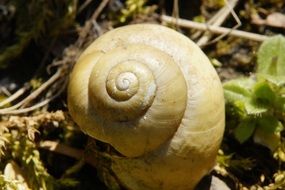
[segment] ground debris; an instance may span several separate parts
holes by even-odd
[[[10,116],[0,122],[0,126],[3,127],[9,128],[12,127],[32,127],[36,128],[40,126],[43,126],[52,125],[56,127],[58,126],[59,122],[61,122],[65,120],[65,116],[63,111],[56,111],[54,112],[49,112],[41,113],[37,115],[33,116]]]
[[[267,19],[263,19],[258,15],[253,15],[252,18],[252,22],[253,24],[262,25],[266,25],[270,26],[275,27],[285,28],[285,15],[281,13],[277,12],[275,12],[270,14],[265,18]]]

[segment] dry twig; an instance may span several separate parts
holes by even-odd
[[[22,106],[24,107],[25,106],[29,103],[36,98],[44,91],[57,81],[62,75],[63,70],[62,69],[58,69],[56,73],[48,80],[44,83],[37,89],[34,91],[29,95],[21,101],[18,103],[10,107],[6,108],[0,109],[0,115],[9,114],[13,114],[13,112],[12,111],[17,109],[18,108]],[[47,104],[40,104],[42,105],[38,107],[40,107]],[[13,95],[15,96],[15,95],[17,92]],[[19,113],[23,113],[25,112],[21,112]],[[32,110],[34,110],[33,108]],[[15,114],[17,114],[16,112]]]
[[[17,99],[27,91],[29,87],[29,85],[24,85],[22,88],[18,89],[15,93],[11,95],[7,98],[0,102],[0,107],[2,107],[6,105],[7,104],[8,104]]]
[[[109,2],[109,0],[103,0],[98,7],[94,12],[93,14],[88,21],[86,21],[84,26],[79,35],[79,38],[76,43],[77,45],[77,46],[81,47],[83,45],[84,39],[86,39],[88,35],[88,32],[91,30],[92,24],[95,20],[96,21],[99,16],[103,10],[107,5]]]
[[[97,163],[96,159],[92,156],[90,156],[86,155],[84,150],[74,148],[60,143],[59,142],[46,140],[47,141],[44,141],[40,142],[38,146],[41,148],[54,152],[70,157],[78,160],[83,159],[85,160],[85,162],[96,168],[96,166],[98,167],[96,163]]]
[[[234,11],[234,8],[238,2],[238,0],[230,0],[228,3],[226,0],[226,5],[217,12],[207,23],[208,24],[210,24],[214,26],[220,26],[226,19],[231,12],[233,16],[237,22],[237,26],[236,24],[233,29],[234,29],[238,28],[241,24],[240,21]],[[212,36],[213,35],[209,32],[207,32],[197,41],[197,45],[202,46],[207,45],[207,43],[210,39]],[[215,39],[211,42],[209,43],[212,43],[225,36],[227,34],[224,34]]]
[[[161,20],[167,23],[173,24],[177,23],[178,25],[182,27],[191,28],[199,30],[208,31],[214,33],[221,34],[225,34],[238,37],[247,39],[261,42],[267,39],[269,37],[267,36],[254,33],[247,32],[239,30],[233,30],[228,28],[216,26],[209,25],[196,22],[183,19],[176,19],[172,17],[166,15],[162,15],[161,18]]]

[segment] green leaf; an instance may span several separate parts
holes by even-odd
[[[234,110],[230,111],[233,113],[236,113],[240,117],[242,118],[247,116],[246,109],[245,110],[245,105],[244,101],[242,101],[238,100],[234,102],[230,105],[233,106]],[[228,110],[227,111],[228,113]]]
[[[253,138],[254,142],[262,145],[268,148],[273,152],[274,152],[280,143],[281,142],[281,138],[280,133],[268,133],[258,128],[255,131]]]
[[[259,74],[261,73],[257,74],[258,81],[265,80],[272,84],[276,85],[276,86],[280,87],[285,85],[285,76],[276,76],[265,74]]]
[[[253,91],[253,97],[255,101],[264,105],[273,105],[274,102],[276,97],[276,92],[274,92],[270,85],[265,81],[263,81],[255,84]]]
[[[259,115],[264,113],[268,111],[268,107],[265,106],[251,99],[247,100],[245,100],[244,103],[245,109],[247,114],[250,115]]]
[[[275,101],[275,103],[274,107],[277,118],[281,119],[284,118],[285,110],[285,97],[279,96],[278,96]]]
[[[275,117],[270,115],[265,115],[267,116],[264,116],[259,119],[258,119],[257,123],[257,127],[265,132],[270,133],[278,132],[282,131],[283,127],[282,123]]]
[[[252,78],[242,78],[240,79],[235,79],[227,82],[223,84],[224,90],[224,94],[227,102],[234,102],[239,100],[243,100],[250,97],[251,95],[251,90],[255,82]]]
[[[268,108],[260,103],[256,101],[252,98],[253,95],[252,90],[254,89],[255,83],[254,79],[250,78],[240,78],[242,79],[237,79],[224,83],[224,93],[226,101],[226,102],[231,104],[234,108],[238,110],[241,116],[244,112],[247,115],[256,115],[264,113],[268,111]]]
[[[256,124],[255,120],[249,119],[245,119],[247,120],[243,120],[238,126],[235,130],[234,133],[235,138],[241,143],[243,143],[251,137],[255,129],[256,125]]]
[[[267,40],[263,42],[258,51],[257,56],[257,73],[267,74],[275,76],[280,76],[285,75],[285,39],[282,35],[278,35],[273,37],[272,37]]]

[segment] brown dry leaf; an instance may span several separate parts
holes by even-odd
[[[270,26],[276,27],[285,28],[285,15],[277,12],[273,13],[267,16],[266,20],[266,24]]]
[[[252,20],[252,23],[259,25],[266,25],[274,27],[283,28],[285,28],[285,15],[281,13],[275,12],[270,14],[265,18],[267,19],[263,19],[257,14],[251,16]]]

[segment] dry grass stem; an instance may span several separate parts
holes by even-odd
[[[61,154],[75,159],[79,160],[83,158],[85,162],[96,168],[97,164],[97,162],[95,156],[89,155],[91,156],[86,155],[85,151],[83,150],[74,148],[55,141],[45,140],[47,141],[41,141],[38,146],[43,149],[44,149]]]
[[[234,27],[234,29],[238,28],[241,24],[240,20],[239,19],[234,11],[234,7],[237,5],[238,1],[239,0],[229,0],[231,1],[226,1],[226,5],[217,12],[212,19],[211,19],[206,23],[214,26],[218,26],[222,25],[229,15],[231,13],[233,17],[234,17],[237,23]],[[227,34],[223,34],[212,41],[208,43],[208,42],[212,36],[211,32],[207,32],[197,41],[197,45],[202,46],[206,46],[204,45],[210,44],[225,36]]]
[[[91,20],[97,20],[97,19],[105,7],[106,7],[110,0],[103,0],[100,4],[99,6],[95,11],[91,17]]]
[[[268,37],[268,36],[258,34],[239,30],[231,29],[223,27],[209,25],[196,22],[183,19],[176,19],[172,17],[166,15],[162,15],[161,18],[161,20],[165,22],[170,24],[174,24],[177,23],[178,25],[182,27],[195,29],[205,31],[207,31],[218,34],[225,34],[238,37],[261,42],[269,38]]]
[[[58,69],[57,72],[37,89],[34,91],[29,95],[21,101],[18,103],[10,107],[6,108],[0,109],[0,115],[6,114],[10,114],[14,113],[12,111],[17,109],[21,107],[26,105],[36,98],[44,91],[58,80],[62,75],[62,69]],[[22,112],[20,113],[25,113],[23,112]]]
[[[85,0],[85,1],[78,9],[77,15],[78,14],[79,14],[93,1],[91,0]]]
[[[39,143],[39,147],[45,149],[62,154],[79,160],[79,159],[83,158],[84,154],[84,151],[79,149],[74,148],[60,143],[59,142],[46,140]]]
[[[11,95],[7,98],[4,100],[0,102],[0,107],[2,107],[6,105],[7,104],[8,104],[17,99],[26,92],[29,87],[27,84],[26,86],[24,86],[16,91],[15,93]]]
[[[230,9],[228,8],[232,8],[233,9],[237,3],[238,0],[229,0],[228,2],[227,0],[228,7],[227,5],[222,7],[219,11],[216,12],[214,16],[209,19],[206,23],[210,25],[213,25],[220,26],[225,20],[230,13]],[[204,32],[202,31],[197,31],[191,35],[191,38],[194,39],[198,38]],[[207,35],[204,35],[200,38],[202,38]]]

